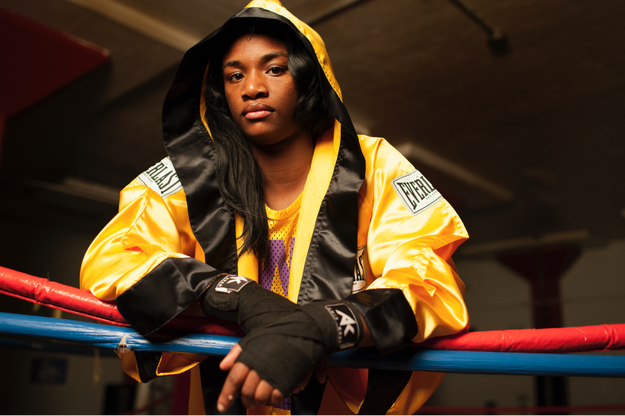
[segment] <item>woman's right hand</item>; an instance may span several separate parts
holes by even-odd
[[[242,350],[237,343],[220,363],[220,369],[229,372],[217,402],[217,410],[224,413],[231,405],[237,392],[241,391],[241,398],[242,402],[246,408],[250,408],[258,406],[269,405],[277,406],[284,401],[284,396],[279,390],[275,388],[268,382],[260,378],[257,372],[241,362],[235,362]],[[304,388],[307,383],[309,376],[305,384],[301,385],[300,391]]]

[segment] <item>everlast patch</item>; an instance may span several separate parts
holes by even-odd
[[[355,313],[348,305],[341,303],[339,304],[333,304],[325,305],[326,309],[334,319],[337,331],[337,338],[339,349],[343,349],[352,347],[356,345],[360,338],[361,329],[355,315]]]
[[[357,293],[365,289],[367,285],[367,268],[366,245],[358,247],[356,259],[356,263],[354,267],[354,279],[351,294]]]
[[[254,281],[252,280],[241,276],[233,275],[228,275],[221,280],[216,286],[214,290],[217,292],[229,294],[234,292],[238,292],[246,285]]]
[[[404,204],[412,214],[414,216],[426,209],[443,197],[420,172],[416,170],[392,180],[392,184],[395,190]]]
[[[156,192],[164,198],[178,192],[182,187],[172,163],[168,156],[138,176],[139,181]]]

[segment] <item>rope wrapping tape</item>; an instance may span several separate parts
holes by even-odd
[[[334,366],[398,370],[428,371],[462,373],[536,375],[625,377],[625,356],[577,355],[530,353],[514,353],[459,351],[423,351],[408,349],[395,353],[382,356],[373,348],[349,349],[328,356],[328,364]],[[225,336],[192,334],[174,339],[156,338],[147,339],[130,329],[59,319],[0,313],[0,333],[34,336],[84,343],[96,346],[114,349],[118,347],[121,340],[125,339],[125,347],[135,351],[164,351],[224,356],[240,338]]]

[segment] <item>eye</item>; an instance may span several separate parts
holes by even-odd
[[[236,72],[234,73],[229,75],[225,78],[229,81],[238,81],[242,79],[244,74]]]
[[[280,74],[287,71],[287,69],[286,68],[275,66],[277,67],[271,67],[268,72],[271,74],[275,75],[279,75]]]

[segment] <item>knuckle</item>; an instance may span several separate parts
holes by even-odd
[[[270,394],[266,389],[257,389],[256,394],[255,392],[254,398],[257,403],[257,404],[262,405],[266,404],[268,401]]]
[[[253,389],[246,385],[244,385],[241,389],[241,393],[242,397],[244,397],[248,399],[252,399],[253,401],[254,395],[254,389]]]

